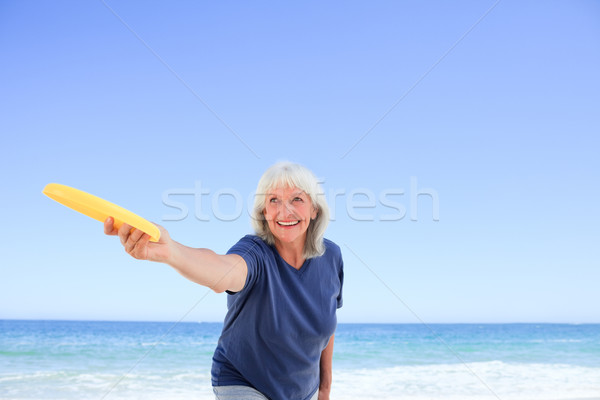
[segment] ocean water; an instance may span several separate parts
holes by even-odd
[[[560,400],[565,399],[600,399],[600,325],[531,324],[435,324],[426,326],[418,324],[340,324],[336,333],[334,360],[334,385],[331,398],[337,400],[372,399]],[[213,399],[210,383],[211,359],[222,325],[217,323],[87,322],[79,321],[0,321],[0,399]]]

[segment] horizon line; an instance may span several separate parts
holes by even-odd
[[[186,321],[164,320],[133,320],[117,319],[113,320],[103,319],[69,319],[61,318],[57,319],[51,318],[0,318],[0,322],[8,321],[21,322],[78,322],[133,323],[152,323],[207,324],[223,324],[223,321]],[[576,322],[554,321],[518,321],[508,322],[504,321],[492,322],[465,321],[459,322],[427,322],[428,325],[513,325],[526,324],[530,325],[534,324],[547,325],[600,325],[600,322]],[[338,322],[338,325],[417,325],[426,325],[420,322],[388,322],[383,321],[377,322],[345,321],[347,322]]]

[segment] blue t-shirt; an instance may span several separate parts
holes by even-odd
[[[326,347],[336,328],[336,311],[342,304],[343,265],[340,248],[325,238],[326,252],[322,256],[308,259],[298,271],[282,259],[275,247],[269,245],[257,236],[247,235],[229,250],[228,254],[237,254],[243,257],[248,267],[247,279],[244,287],[240,292],[228,295],[228,310],[219,342],[213,358],[212,375],[212,386],[244,385],[253,387],[272,400],[308,400],[319,387],[319,363],[322,350]]]

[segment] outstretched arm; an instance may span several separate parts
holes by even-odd
[[[104,230],[107,235],[118,235],[127,253],[136,259],[160,262],[168,264],[189,280],[210,288],[218,294],[227,290],[235,292],[239,291],[244,287],[247,273],[247,265],[243,258],[237,254],[219,255],[208,249],[198,249],[185,246],[171,239],[168,233],[163,227],[159,226],[161,234],[160,240],[155,243],[149,241],[149,235],[124,223],[118,230],[114,226],[114,219],[109,217],[104,223]]]

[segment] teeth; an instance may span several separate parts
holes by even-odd
[[[299,223],[299,221],[287,222],[278,221],[278,224],[286,226],[291,226],[295,225]]]

